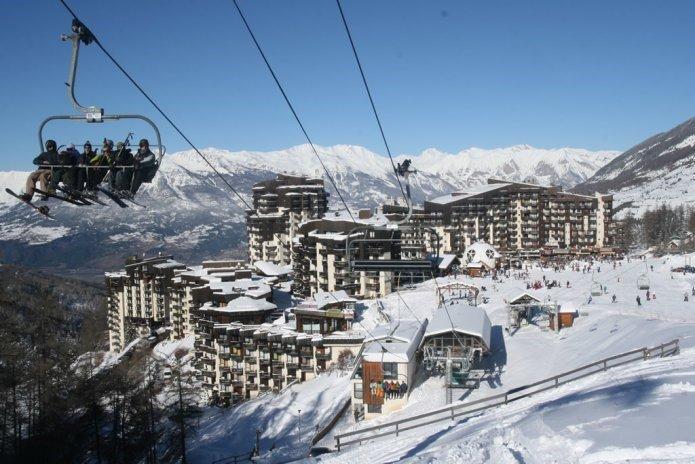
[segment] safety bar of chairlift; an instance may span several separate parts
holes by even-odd
[[[101,119],[104,121],[110,120],[115,121],[123,119],[139,119],[149,124],[155,133],[157,143],[151,146],[157,147],[158,155],[157,163],[160,163],[165,152],[165,148],[162,144],[159,130],[153,121],[145,116],[134,114],[127,114],[123,115],[103,115]],[[43,120],[39,127],[38,134],[40,149],[43,152],[44,148],[43,129],[48,122],[56,120],[85,121],[85,116],[79,115],[57,115],[55,116],[50,116]]]
[[[356,271],[387,270],[412,271],[431,270],[435,264],[428,260],[370,260],[354,260],[353,262],[352,269]]]

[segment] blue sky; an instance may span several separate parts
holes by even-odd
[[[541,147],[573,146],[594,149],[626,149],[654,133],[668,129],[695,114],[695,55],[694,2],[596,1],[473,2],[344,0],[343,4],[394,153],[415,153],[431,146],[453,152],[471,146],[490,148],[525,143]],[[177,0],[121,0],[117,2],[73,0],[69,3],[117,58],[153,96],[198,146],[271,151],[305,142],[251,42],[230,0],[189,1]],[[363,145],[380,153],[384,152],[334,1],[239,1],[315,142],[324,145],[343,143]],[[70,47],[57,38],[69,29],[70,19],[58,1],[6,1],[3,7],[1,88],[0,131],[3,147],[0,169],[26,169],[39,148],[35,131],[45,116],[73,112],[64,92]],[[150,116],[159,124],[170,152],[186,148],[185,142],[176,135],[94,45],[82,50],[78,92],[83,103],[105,107],[107,113],[141,113]],[[150,135],[144,126],[120,123],[90,127],[85,124],[65,123],[53,125],[47,134],[62,143],[123,137],[130,129],[139,137]]]

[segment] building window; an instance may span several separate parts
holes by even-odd
[[[369,414],[370,413],[381,413],[382,407],[382,405],[380,404],[368,404],[367,406]]]
[[[362,382],[358,382],[354,384],[354,398],[357,399],[363,399],[363,384]]]
[[[383,379],[394,380],[398,379],[398,367],[397,363],[392,362],[390,363],[382,363],[383,373]]]

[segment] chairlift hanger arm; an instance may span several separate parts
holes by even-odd
[[[161,140],[161,136],[158,128],[152,120],[144,116],[135,114],[125,114],[123,115],[106,115],[102,117],[102,121],[117,121],[123,119],[138,119],[148,123],[155,133],[157,142],[156,146],[158,150],[158,164],[165,153],[165,148],[162,144]],[[47,123],[56,120],[85,121],[84,116],[72,115],[57,115],[55,116],[50,116],[43,120],[39,127],[38,135],[40,146],[40,150],[44,151],[44,145],[43,130]]]

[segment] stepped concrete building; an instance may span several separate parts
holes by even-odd
[[[256,298],[271,298],[271,289],[267,284],[262,288],[260,279],[253,277],[251,271],[244,262],[235,260],[203,262],[200,266],[189,267],[176,261],[170,256],[160,256],[146,259],[130,258],[126,261],[125,270],[105,274],[107,293],[107,315],[110,351],[122,351],[128,343],[138,338],[150,335],[154,331],[160,329],[168,331],[172,339],[181,339],[194,333],[193,312],[205,303],[223,304],[241,296]]]
[[[286,327],[270,324],[220,323],[213,315],[201,328],[196,339],[197,373],[202,382],[205,393],[211,401],[229,405],[256,397],[261,393],[269,391],[277,392],[291,383],[309,380],[334,366],[346,367],[354,355],[358,352],[363,340],[363,336],[340,333],[321,335],[312,335],[298,332]]]
[[[124,270],[106,274],[110,350],[120,352],[134,340],[149,336],[154,330],[160,334],[168,333],[172,341],[195,336],[196,373],[209,400],[225,404],[231,404],[254,397],[265,391],[278,391],[289,383],[305,381],[334,366],[345,366],[359,350],[363,337],[347,332],[354,316],[354,300],[343,292],[332,296],[320,295],[318,301],[307,301],[302,306],[303,310],[293,321],[273,303],[273,287],[278,281],[277,277],[258,277],[243,261],[205,261],[200,266],[187,266],[174,260],[170,255],[146,259],[132,258],[128,260]],[[285,324],[269,323],[284,318]]]
[[[287,265],[292,263],[291,245],[300,223],[307,220],[321,218],[326,213],[328,194],[325,189],[323,180],[299,176],[293,176],[279,173],[276,179],[260,182],[253,186],[253,210],[248,210],[246,218],[249,258],[250,262],[263,261],[270,262],[280,265]]]
[[[436,223],[441,220],[442,251],[446,252],[463,253],[466,247],[475,241],[484,241],[504,252],[520,252],[547,248],[565,249],[576,253],[598,251],[614,244],[614,235],[612,223],[612,196],[597,194],[590,196],[564,192],[555,187],[547,187],[531,184],[489,179],[488,184],[442,196],[425,202],[424,209]]]
[[[121,351],[131,341],[140,337],[149,335],[151,331],[169,324],[169,291],[176,270],[186,269],[184,265],[173,260],[171,256],[160,256],[155,258],[143,259],[133,257],[126,261],[125,270],[106,274],[107,302],[108,312],[107,316],[110,350],[115,351]]]
[[[335,213],[322,219],[305,222],[299,228],[292,245],[294,278],[293,293],[306,297],[314,295],[319,292],[333,292],[344,290],[347,294],[361,298],[372,298],[386,295],[391,292],[393,273],[388,271],[349,271],[348,262],[347,242],[353,240],[366,239],[370,242],[357,242],[349,255],[361,259],[386,260],[400,258],[400,245],[391,239],[399,237],[399,232],[383,230],[374,226],[388,224],[388,219],[383,216],[374,217],[369,210],[360,211],[355,223],[347,219],[344,214]]]

